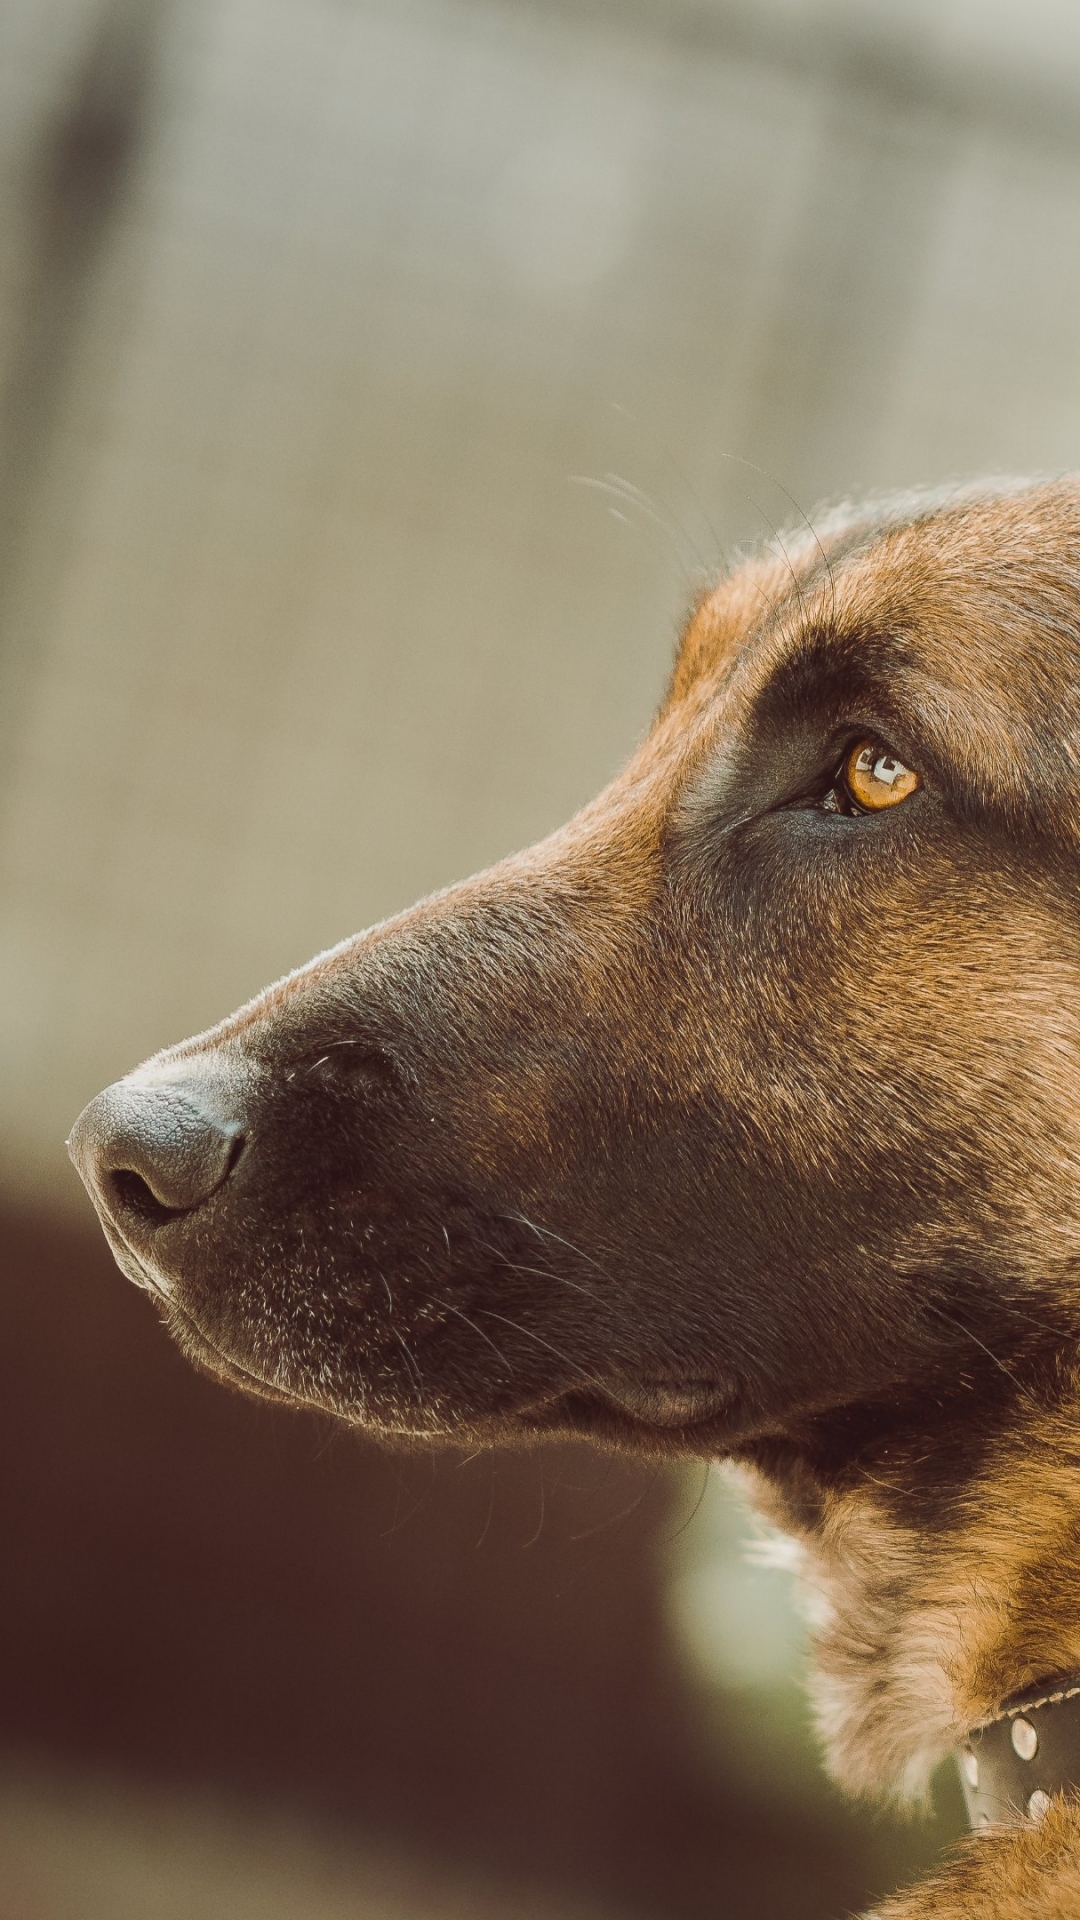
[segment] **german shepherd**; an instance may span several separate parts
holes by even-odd
[[[666,696],[644,744],[602,795],[551,838],[321,955],[211,1030],[158,1055],[90,1103],[69,1143],[122,1269],[153,1297],[189,1357],[232,1386],[315,1407],[392,1440],[468,1443],[573,1435],[657,1456],[738,1461],[768,1517],[794,1536],[825,1609],[815,1640],[817,1710],[833,1773],[848,1789],[918,1795],[941,1756],[957,1749],[976,1831],[938,1875],[880,1909],[893,1920],[1080,1916],[1080,1544],[1080,481],[991,485],[844,508],[748,559],[703,595],[688,620]]]

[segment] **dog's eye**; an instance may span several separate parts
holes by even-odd
[[[878,812],[900,804],[921,787],[920,775],[902,762],[879,740],[864,738],[854,743],[846,753],[833,787],[824,803],[828,810],[852,813]]]

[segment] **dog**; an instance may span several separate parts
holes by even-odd
[[[1080,1915],[1080,1220],[1080,480],[989,485],[846,506],[743,559],[692,607],[660,712],[623,773],[569,825],[534,847],[319,956],[209,1031],[163,1052],[90,1102],[68,1143],[122,1269],[150,1294],[191,1360],[236,1388],[327,1412],[394,1442],[467,1444],[573,1435],[650,1455],[737,1461],[761,1509],[795,1541],[822,1612],[815,1634],[816,1708],[832,1772],[848,1790],[918,1796],[941,1757],[957,1751],[975,1830],[937,1875],[879,1910],[894,1920]]]

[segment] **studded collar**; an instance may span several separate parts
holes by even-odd
[[[1080,1793],[1080,1674],[1049,1681],[1012,1698],[989,1720],[970,1730],[956,1757],[972,1828],[1036,1824],[1046,1814],[1052,1794],[1067,1792]]]

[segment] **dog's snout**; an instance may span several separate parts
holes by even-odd
[[[70,1155],[97,1205],[111,1217],[135,1217],[152,1226],[199,1208],[227,1181],[245,1148],[245,1127],[228,1088],[202,1076],[165,1078],[135,1075],[106,1089],[87,1106],[76,1122],[68,1143]]]

